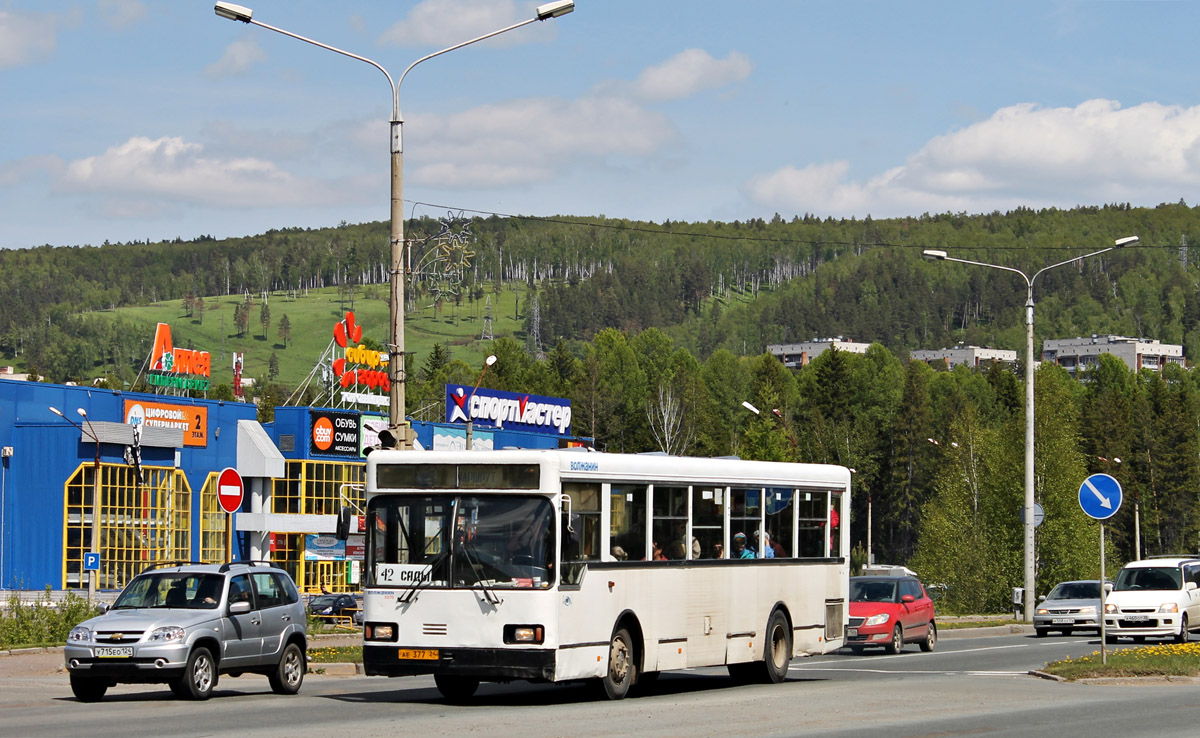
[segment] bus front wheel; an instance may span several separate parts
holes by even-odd
[[[463,702],[471,698],[479,687],[480,681],[476,678],[446,674],[435,674],[434,679],[437,689],[448,702],[455,703]]]
[[[628,694],[636,676],[636,667],[632,645],[632,639],[627,629],[619,628],[615,632],[610,643],[606,673],[600,680],[606,697],[611,700],[619,700],[625,698]]]

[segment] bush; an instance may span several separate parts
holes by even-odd
[[[68,593],[66,597],[57,603],[52,601],[48,586],[43,597],[31,603],[22,603],[16,593],[11,593],[6,608],[0,616],[0,650],[24,647],[58,645],[65,643],[69,632],[75,625],[100,613],[100,609],[75,593]]]

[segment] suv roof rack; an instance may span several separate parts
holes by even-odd
[[[187,561],[181,560],[176,560],[172,561],[164,561],[151,563],[144,568],[139,574],[145,573],[152,570],[160,568],[167,568],[183,566],[202,565],[212,562]]]
[[[1145,557],[1141,560],[1152,559],[1200,559],[1200,554],[1160,554]]]
[[[234,566],[242,565],[250,567],[276,567],[275,563],[263,560],[237,560],[222,564],[219,571],[223,573],[229,571]]]

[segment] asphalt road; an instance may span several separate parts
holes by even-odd
[[[1166,738],[1200,735],[1200,691],[1195,683],[1137,682],[1098,685],[1058,683],[1027,675],[1051,659],[1088,654],[1100,646],[1095,636],[1039,639],[1025,634],[979,637],[943,637],[935,652],[926,654],[909,645],[901,655],[839,653],[795,661],[785,684],[733,686],[722,669],[708,669],[665,674],[641,696],[616,703],[601,700],[583,685],[483,685],[472,705],[451,707],[441,700],[429,677],[395,679],[309,675],[299,696],[274,696],[263,677],[222,678],[212,700],[200,703],[176,700],[163,686],[115,686],[103,702],[89,705],[74,701],[65,675],[0,676],[0,736],[21,736],[319,736],[434,735],[538,738],[542,736],[856,736],[1051,736],[1055,738],[1089,735]]]

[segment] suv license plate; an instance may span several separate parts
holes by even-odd
[[[1071,618],[1055,618],[1051,620],[1053,624],[1073,624],[1075,619]]]
[[[439,657],[439,651],[436,649],[398,649],[398,658],[402,660],[437,660]]]
[[[1148,616],[1144,615],[1128,615],[1124,618],[1126,622],[1135,623],[1143,623],[1148,621]]]
[[[96,658],[129,658],[133,656],[133,647],[98,647],[94,649]]]

